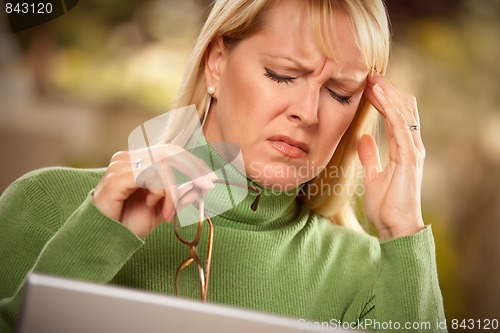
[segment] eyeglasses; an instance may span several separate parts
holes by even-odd
[[[175,274],[175,284],[176,296],[180,295],[179,279],[181,271],[189,266],[194,262],[197,266],[200,283],[200,294],[202,302],[206,302],[207,297],[210,273],[210,269],[212,257],[212,252],[214,237],[214,224],[210,217],[205,210],[205,203],[201,192],[197,189],[199,198],[197,204],[193,202],[193,206],[198,210],[198,225],[194,240],[190,241],[186,240],[180,233],[178,227],[178,221],[174,221],[174,233],[179,241],[188,246],[189,252],[188,256],[178,267]],[[205,267],[204,269],[198,253],[198,246],[202,231],[203,223],[206,218],[209,228]],[[230,181],[217,179],[213,182],[223,184],[227,186],[234,186],[242,188],[246,188],[256,193],[256,197],[251,206],[252,211],[256,211],[260,199],[261,193],[260,189],[247,184],[242,184]]]

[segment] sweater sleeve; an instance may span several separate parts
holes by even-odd
[[[82,204],[71,214],[66,214],[44,187],[34,178],[24,178],[11,185],[0,198],[0,266],[2,270],[0,277],[0,332],[8,332],[14,330],[17,318],[22,301],[25,277],[30,271],[100,283],[109,282],[136,250],[144,243],[119,222],[109,219],[98,210],[93,203],[92,196],[88,194]]]
[[[379,274],[373,290],[374,297],[366,307],[366,310],[361,322],[366,330],[380,332],[447,332],[442,298],[438,280],[434,241],[430,225],[423,230],[414,235],[394,239],[380,243],[381,257]]]

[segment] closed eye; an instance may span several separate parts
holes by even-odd
[[[270,79],[278,83],[284,83],[286,84],[293,83],[296,78],[288,76],[279,75],[267,68],[265,68],[265,73],[264,75]]]
[[[270,79],[278,83],[283,83],[287,84],[292,83],[297,79],[294,77],[280,75],[274,72],[268,68],[265,68],[265,73],[264,75]],[[343,96],[338,94],[332,90],[328,88],[326,88],[329,93],[331,96],[333,98],[343,105],[350,105],[352,102],[351,98],[353,97],[351,96]]]
[[[326,88],[331,96],[333,98],[343,105],[350,105],[352,102],[351,98],[353,97],[351,96],[343,96],[338,94],[332,90],[328,88]]]

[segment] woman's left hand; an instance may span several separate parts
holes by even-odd
[[[367,85],[365,89],[365,95],[368,100],[383,116],[389,144],[389,161],[385,168],[381,167],[379,151],[374,139],[370,136],[366,135],[362,138],[358,148],[359,156],[365,171],[365,203],[367,218],[377,227],[381,239],[385,240],[414,234],[424,228],[421,207],[421,190],[423,167],[425,152],[419,129],[420,123],[418,114],[416,98],[402,91],[395,87],[383,77],[377,74],[369,75]]]

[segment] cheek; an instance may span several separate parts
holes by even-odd
[[[221,82],[228,93],[227,95],[237,100],[241,100],[242,99],[247,100],[249,97],[254,96],[257,91],[259,75],[258,67],[245,56],[238,53],[236,53],[228,59],[227,66],[221,79]]]
[[[328,163],[335,151],[342,137],[352,122],[356,113],[356,109],[348,110],[342,108],[335,110],[330,110],[331,112],[325,115],[320,123],[320,126],[318,130],[319,136],[319,147],[317,159],[320,164]]]
[[[255,76],[241,68],[234,69],[230,68],[226,72],[227,74],[221,78],[221,89],[218,103],[220,110],[220,118],[232,119],[229,125],[234,126],[247,122],[245,119],[251,118],[256,108],[258,111],[258,103],[260,99],[258,85]]]

